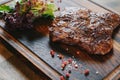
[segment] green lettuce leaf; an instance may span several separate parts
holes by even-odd
[[[0,12],[3,13],[3,12],[8,13],[12,11],[13,9],[6,5],[0,5]]]
[[[48,5],[47,3],[47,8],[46,9],[43,13],[42,16],[45,17],[49,17],[53,19],[54,17],[54,12],[56,9],[55,5],[53,3],[49,3]]]

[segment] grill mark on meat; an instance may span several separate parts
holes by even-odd
[[[50,35],[50,39],[54,42],[61,42],[70,45],[76,45],[82,48],[88,52],[92,54],[101,54],[103,55],[109,52],[112,48],[112,38],[111,38],[113,30],[118,26],[120,21],[120,17],[116,14],[112,13],[100,13],[92,12],[91,10],[84,8],[76,8],[72,7],[70,8],[66,8],[62,13],[61,11],[61,15],[57,16],[54,20],[52,26],[49,27]]]

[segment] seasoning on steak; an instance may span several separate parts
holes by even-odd
[[[70,7],[72,8],[67,8],[62,12],[61,12],[59,16],[54,19],[52,26],[49,27],[50,33],[50,37],[51,41],[55,42],[59,42],[70,45],[76,45],[88,52],[92,54],[101,54],[103,55],[109,52],[112,48],[112,33],[114,29],[118,26],[120,22],[120,18],[117,14],[111,13],[110,13],[92,12],[91,10],[84,8],[78,8]]]

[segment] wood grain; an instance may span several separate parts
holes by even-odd
[[[120,66],[118,66],[113,72],[104,78],[104,80],[120,80]]]
[[[13,1],[11,0],[0,0],[0,5],[3,4]]]
[[[34,66],[29,64],[31,63],[28,63],[24,57],[23,59],[23,56],[14,55],[17,54],[15,52],[10,51],[14,49],[12,47],[11,50],[9,45],[8,47],[3,44],[3,41],[0,40],[0,80],[35,80],[33,79],[38,80],[48,80],[49,78],[44,74],[38,70],[36,70],[32,67]],[[15,54],[12,54],[14,53],[15,53]]]
[[[111,10],[113,10],[119,14],[120,14],[120,8],[119,10],[120,4],[119,6],[120,0],[104,0],[106,1],[102,0],[90,0],[98,4]]]
[[[88,76],[87,77],[74,71],[73,72],[71,78],[70,76],[70,80],[80,80],[78,79],[85,80],[100,80],[107,76],[108,74],[118,66],[120,65],[120,50],[119,52],[120,46],[120,39],[119,35],[120,35],[119,27],[116,31],[115,29],[116,34],[115,32],[113,39],[114,37],[113,49],[109,54],[104,56],[90,55],[83,51],[82,51],[78,48],[73,47],[64,45],[54,44],[50,43],[49,40],[48,34],[45,34],[47,33],[43,31],[43,27],[38,27],[37,30],[33,30],[24,32],[17,32],[9,34],[4,30],[1,28],[0,35],[2,38],[3,39],[12,46],[21,54],[25,57],[31,62],[38,68],[46,74],[52,79],[54,80],[58,80],[61,73],[62,75],[63,73],[61,70],[60,65],[61,61],[56,57],[54,59],[52,58],[51,57],[49,53],[50,50],[53,49],[56,51],[56,55],[60,53],[62,53],[65,57],[65,59],[68,59],[70,57],[75,56],[75,60],[79,63],[83,64],[85,67],[90,69],[90,75]],[[85,7],[93,11],[98,12],[110,12],[104,8],[102,8],[99,6],[88,1],[74,0],[63,0],[63,4],[60,5],[63,7],[68,7],[72,6],[81,7]],[[64,48],[69,48],[69,52],[66,53],[66,52],[62,50]],[[79,55],[73,54],[77,52],[75,51],[80,51],[80,53]],[[99,71],[99,75],[96,75],[95,71]],[[46,29],[45,26],[44,29]],[[42,34],[41,32],[42,30]],[[61,50],[60,48],[61,46]],[[48,65],[49,63],[49,67]]]

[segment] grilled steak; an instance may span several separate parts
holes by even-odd
[[[49,27],[50,35],[50,37],[51,41],[55,42],[59,42],[70,45],[76,45],[83,49],[89,53],[94,54],[101,54],[103,55],[109,52],[112,48],[112,33],[114,29],[118,26],[120,22],[120,18],[117,14],[111,13],[102,13],[92,12],[91,10],[84,8],[78,8],[70,7],[72,8],[67,8],[62,12],[61,12],[59,16],[54,19],[52,26]]]

